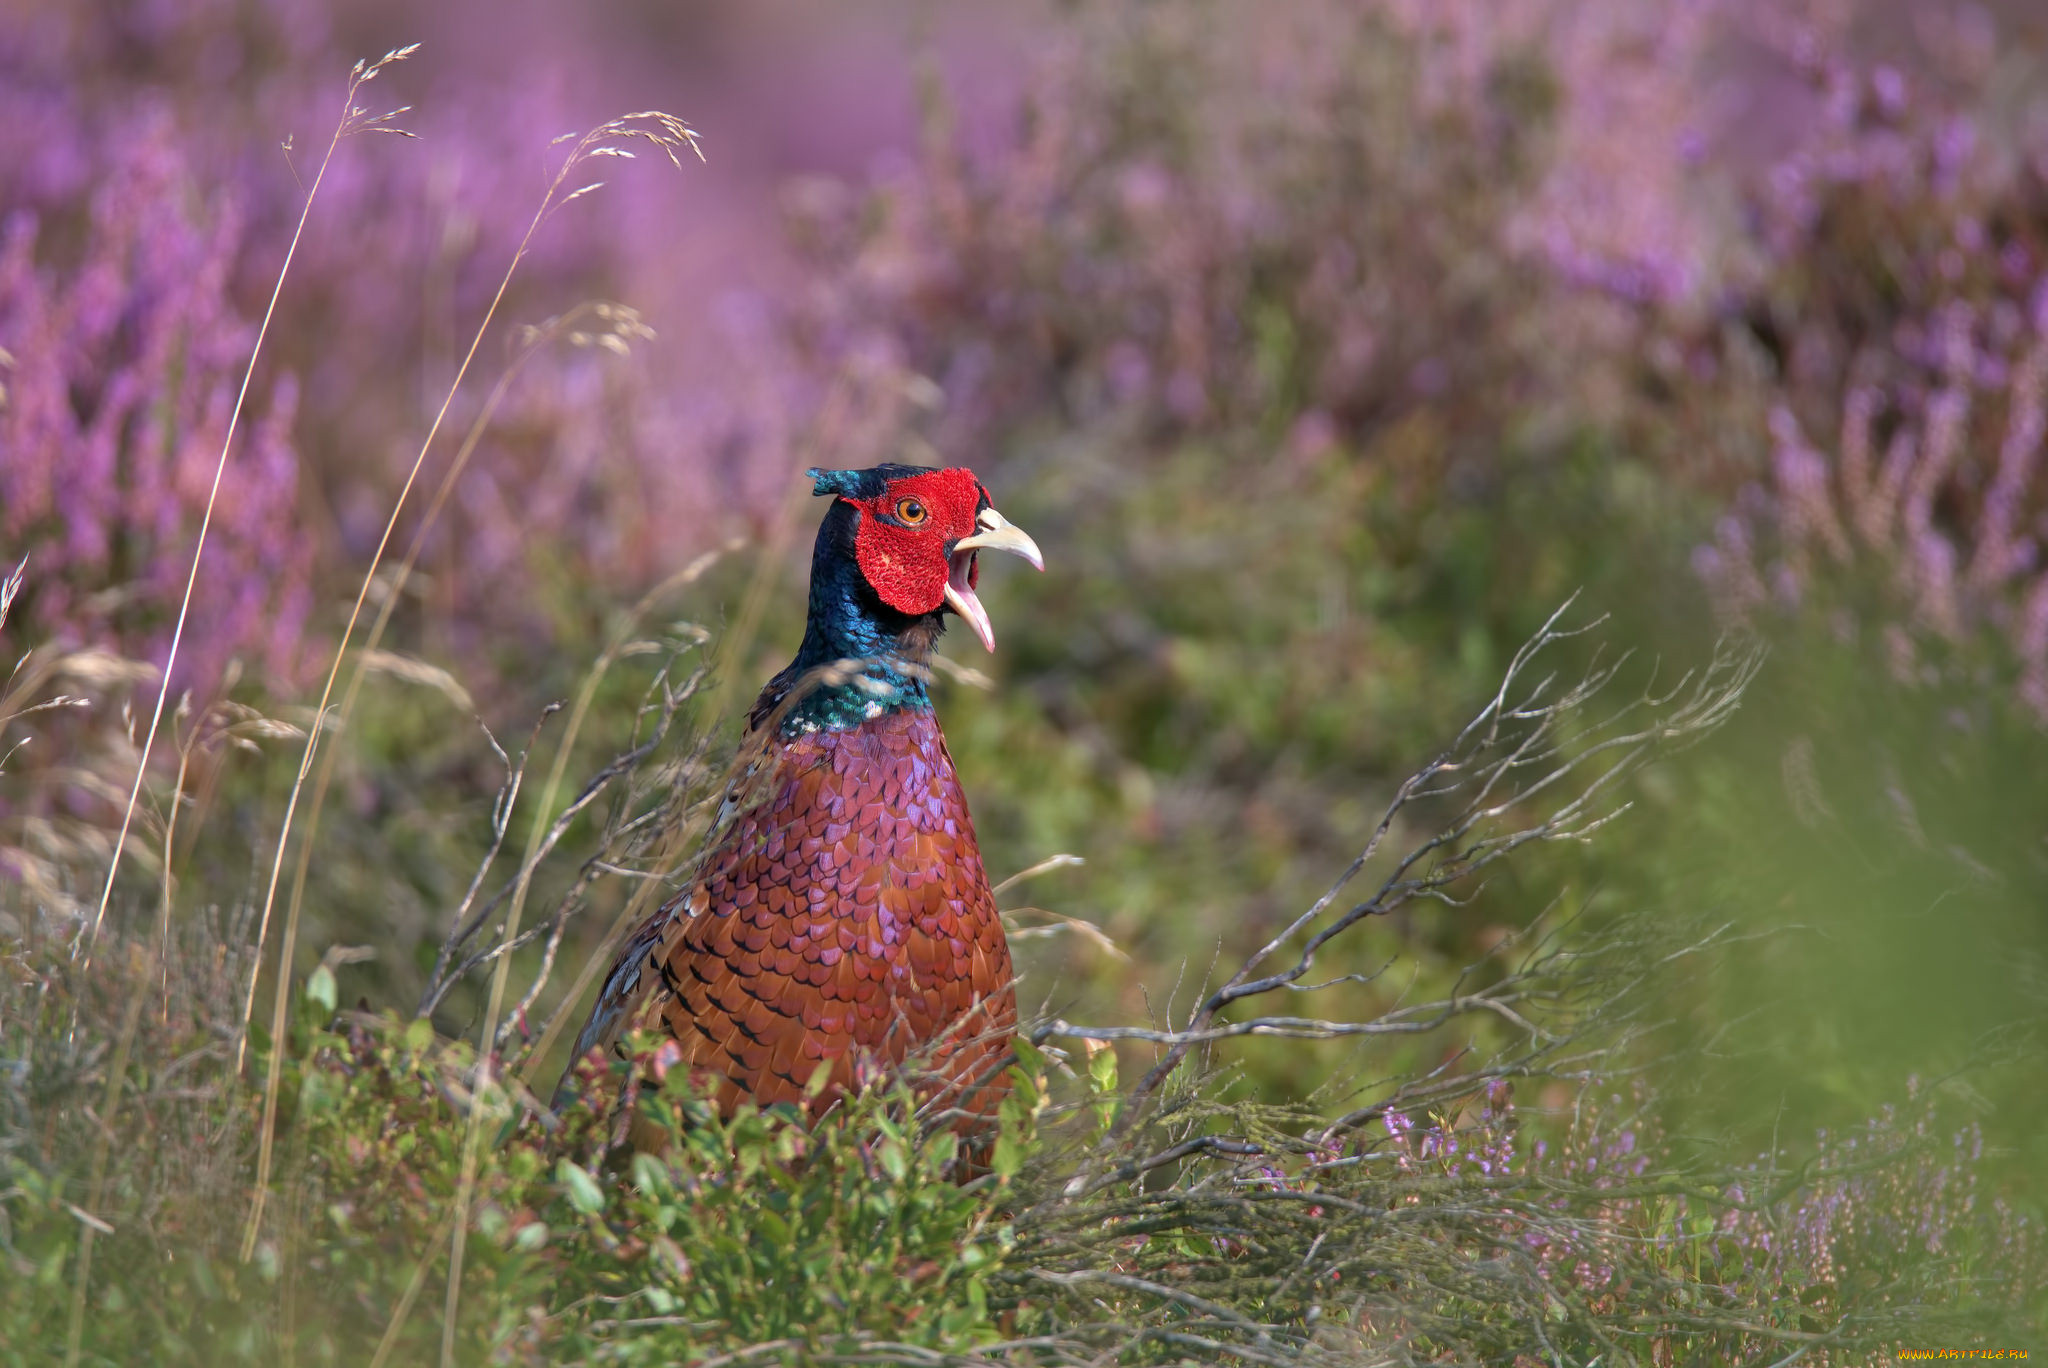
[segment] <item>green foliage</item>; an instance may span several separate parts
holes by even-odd
[[[989,1281],[1015,1240],[1001,1211],[1005,1153],[1020,1154],[1030,1143],[1024,1119],[1006,1116],[998,1139],[995,1177],[964,1185],[955,1180],[966,1156],[956,1133],[919,1127],[915,1099],[903,1086],[867,1092],[808,1126],[794,1107],[742,1108],[723,1118],[692,1097],[679,1071],[638,1103],[649,1133],[663,1138],[659,1153],[636,1152],[609,1175],[563,1156],[554,1170],[574,1223],[554,1238],[561,1265],[557,1296],[570,1298],[556,1355],[629,1363],[668,1363],[712,1347],[785,1342],[800,1356],[867,1339],[930,1347],[969,1346],[997,1338],[989,1307]]]
[[[809,1126],[790,1108],[720,1117],[686,1096],[678,1074],[671,1089],[642,1100],[667,1149],[592,1168],[507,1105],[502,1089],[486,1088],[482,1102],[498,1132],[479,1169],[457,1321],[462,1357],[658,1363],[772,1339],[815,1348],[863,1338],[941,1347],[995,1339],[988,1284],[1015,1242],[1002,1210],[1007,1177],[956,1182],[964,1155],[954,1132],[921,1129],[906,1090],[870,1092]],[[246,1264],[221,1244],[118,1231],[98,1244],[84,1334],[86,1361],[364,1363],[391,1327],[397,1363],[431,1358],[440,1340],[436,1294],[391,1325],[423,1278],[433,1294],[446,1276],[450,1212],[460,1170],[474,1052],[390,1015],[332,1023],[327,1003],[303,993],[286,1080],[283,1149],[291,1156],[272,1199],[283,1208]],[[0,1229],[11,1273],[0,1285],[1,1363],[45,1363],[61,1353],[78,1268],[81,1194],[70,1166],[9,1162]],[[1031,1147],[1028,1110],[1003,1122],[998,1155],[1024,1156]],[[245,1091],[216,1099],[228,1112],[256,1112]]]
[[[1510,1078],[1556,1088],[1555,1043],[1569,1042],[1571,1069],[1623,1063],[1608,1033],[1672,994],[1684,948],[1653,936],[1630,948],[1563,942],[1542,991],[1520,996],[1537,1034],[1467,1075],[1396,1081],[1378,1105],[1331,1129],[1316,1109],[1262,1102],[1190,1060],[1162,1082],[1126,1078],[1113,1046],[1070,1052],[1020,1039],[994,1131],[963,1137],[923,1119],[915,1093],[888,1082],[809,1120],[792,1107],[714,1114],[676,1070],[633,1102],[638,1150],[612,1145],[618,1118],[578,1103],[549,1118],[514,1080],[481,1079],[474,1048],[392,1014],[334,1013],[331,974],[316,971],[299,994],[286,1036],[277,1169],[251,1258],[238,1255],[260,1099],[223,1069],[179,1099],[180,1132],[162,1109],[182,1022],[206,1020],[204,998],[182,988],[173,1015],[124,1010],[155,983],[148,956],[107,956],[93,975],[68,978],[19,951],[3,1019],[44,1073],[7,1095],[15,1117],[0,1164],[0,1363],[53,1362],[76,1329],[83,1363],[431,1361],[447,1333],[461,1362],[684,1363],[742,1351],[778,1362],[922,1362],[934,1354],[1017,1356],[1047,1365],[1099,1360],[1508,1361],[1520,1353],[1617,1364],[1742,1360],[1834,1326],[1833,1362],[1865,1362],[1896,1340],[1990,1326],[2017,1335],[2041,1309],[2016,1298],[2048,1256],[2040,1231],[2002,1203],[1975,1204],[1978,1156],[1946,1143],[1929,1110],[1910,1126],[1872,1121],[1863,1149],[1821,1146],[1808,1159],[1732,1168],[1662,1140],[1647,1101],[1566,1095],[1579,1122],[1512,1107]],[[452,1328],[440,1314],[471,1126],[480,1138]],[[115,1057],[108,1127],[70,1102]],[[660,1043],[646,1041],[607,1081],[630,1096]],[[68,1040],[86,1071],[59,1074]],[[1548,1160],[1521,1127],[1553,1142]]]

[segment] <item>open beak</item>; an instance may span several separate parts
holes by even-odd
[[[1042,572],[1044,568],[1041,552],[1030,536],[1010,524],[992,508],[983,508],[977,518],[978,531],[956,542],[948,562],[948,579],[944,594],[946,603],[968,623],[987,650],[994,651],[994,634],[987,614],[975,593],[972,583],[976,552],[981,549],[1002,550],[1019,556]]]

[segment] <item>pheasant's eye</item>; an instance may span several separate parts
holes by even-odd
[[[895,507],[895,515],[903,523],[914,526],[926,520],[927,511],[920,501],[914,498],[905,498],[898,501]]]

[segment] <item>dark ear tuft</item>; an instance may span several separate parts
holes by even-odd
[[[899,464],[885,464],[865,469],[837,469],[811,468],[805,472],[814,482],[814,497],[837,496],[860,500],[877,498],[883,495],[892,481],[930,472],[931,468]]]
[[[814,497],[843,496],[851,498],[871,497],[864,489],[868,472],[860,470],[812,468],[805,472],[814,482]]]

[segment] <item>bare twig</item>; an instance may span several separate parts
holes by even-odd
[[[1530,842],[1585,841],[1628,806],[1614,794],[1623,780],[1649,762],[1698,741],[1730,716],[1762,661],[1759,650],[1724,647],[1707,667],[1660,695],[1650,688],[1603,717],[1589,718],[1589,707],[1614,680],[1623,661],[1594,662],[1571,688],[1553,694],[1554,676],[1526,682],[1545,650],[1598,626],[1562,627],[1569,601],[1515,654],[1496,692],[1448,749],[1401,784],[1362,850],[1324,894],[1247,959],[1227,981],[1198,1004],[1181,1031],[1092,1037],[1149,1039],[1169,1046],[1133,1092],[1134,1102],[1151,1095],[1195,1045],[1244,1033],[1322,1037],[1431,1029],[1450,1013],[1478,1009],[1514,1017],[1511,1002],[1488,992],[1415,1013],[1397,1012],[1375,1023],[1333,1023],[1278,1016],[1220,1026],[1215,1019],[1235,1003],[1300,984],[1328,943],[1367,917],[1384,915],[1421,899],[1456,902],[1453,890]],[[1449,799],[1459,804],[1449,823],[1402,855],[1372,896],[1341,911],[1335,910],[1344,890],[1379,852],[1398,820],[1424,799]],[[1297,938],[1303,943],[1291,965],[1261,974],[1260,968]]]

